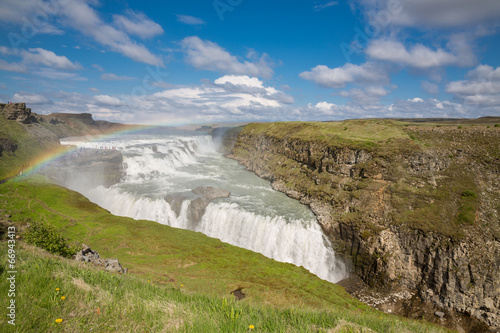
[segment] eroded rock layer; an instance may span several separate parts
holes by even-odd
[[[231,156],[260,176],[270,180],[274,188],[310,206],[326,234],[330,236],[340,253],[346,254],[351,258],[355,272],[370,286],[389,291],[407,291],[443,308],[467,314],[493,327],[500,327],[500,128],[490,125],[463,126],[449,125],[416,125],[380,120],[360,121],[336,123],[291,123],[251,124],[244,127],[237,137]]]

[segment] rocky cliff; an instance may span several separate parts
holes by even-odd
[[[94,135],[105,134],[112,131],[129,129],[135,126],[93,120],[91,114],[54,113],[47,115],[41,115],[31,112],[31,109],[26,107],[26,103],[15,103],[11,104],[0,104],[0,156],[1,160],[0,167],[0,181],[17,175],[25,169],[30,167],[33,159],[42,154],[60,149],[59,139],[66,137]],[[121,155],[118,151],[99,153],[88,151],[81,151],[61,159],[59,165],[55,165],[53,170],[46,170],[47,175],[60,184],[66,179],[78,178],[78,172],[86,168],[96,168],[101,171],[99,179],[91,178],[105,185],[109,185],[117,181],[121,175]],[[88,165],[87,161],[92,161],[92,165]]]
[[[349,256],[356,274],[370,286],[392,293],[398,293],[408,299],[415,295],[443,309],[467,314],[493,327],[500,327],[500,128],[492,123],[498,119],[488,119],[484,125],[430,124],[415,124],[381,120],[364,120],[333,123],[289,123],[251,124],[244,127],[238,135],[231,156],[260,176],[270,180],[274,188],[310,206],[326,234],[332,239],[337,251]]]

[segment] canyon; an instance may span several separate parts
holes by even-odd
[[[388,300],[386,310],[398,300],[408,305],[416,299],[432,304],[441,318],[444,311],[465,314],[495,328],[500,326],[500,129],[493,124],[497,119],[480,119],[463,126],[452,123],[423,124],[390,120],[357,120],[334,123],[280,123],[250,124],[242,128],[229,130],[223,142],[228,156],[235,159],[261,177],[270,180],[274,188],[308,205],[317,217],[319,223],[334,245],[337,253],[342,253],[351,264],[353,272],[367,285],[385,293]]]

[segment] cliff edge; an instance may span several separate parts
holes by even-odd
[[[407,123],[391,120],[360,120],[326,123],[307,123],[301,122],[250,124],[241,129],[230,155],[256,174],[271,181],[274,188],[308,205],[316,215],[323,229],[336,245],[336,251],[351,257],[354,271],[370,286],[404,296],[409,301],[414,295],[445,310],[464,313],[493,327],[500,327],[500,137],[499,118],[489,118],[482,121],[460,123]]]

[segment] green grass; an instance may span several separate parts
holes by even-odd
[[[302,268],[269,259],[259,254],[223,243],[199,233],[172,228],[153,222],[113,216],[77,193],[36,179],[22,182],[9,182],[0,186],[0,204],[7,210],[18,229],[33,220],[49,222],[54,225],[70,239],[88,244],[105,258],[118,258],[131,274],[115,275],[50,255],[41,250],[27,247],[17,253],[19,293],[17,297],[20,331],[30,331],[34,326],[43,331],[79,332],[93,327],[95,331],[114,331],[118,328],[125,331],[179,332],[247,332],[252,324],[260,332],[325,332],[334,327],[355,332],[368,328],[378,332],[438,332],[447,330],[428,324],[383,314],[355,300],[337,285],[321,280]],[[236,304],[229,292],[242,287],[247,297]],[[4,268],[0,291],[5,294],[7,287]],[[0,255],[5,257],[6,245],[1,243]],[[59,325],[54,321],[59,318],[64,320]],[[57,294],[55,288],[61,288]]]
[[[255,305],[242,301],[236,301],[229,296],[223,298],[190,293],[184,286],[161,286],[155,278],[147,279],[132,275],[115,275],[83,263],[76,262],[51,255],[44,251],[18,242],[16,249],[17,268],[16,281],[16,332],[112,332],[116,331],[131,332],[326,332],[333,329],[337,332],[366,332],[370,329],[376,332],[445,332],[446,330],[432,325],[380,313],[369,309],[332,307],[320,309],[299,308],[291,306],[287,308],[278,308],[267,305]],[[7,295],[8,286],[6,270],[2,267],[0,290]],[[7,322],[6,316],[2,316],[0,323],[5,328],[4,332],[15,331]],[[6,257],[7,244],[0,241],[0,256]],[[2,306],[11,298],[4,297]]]
[[[29,134],[23,127],[23,126],[15,121],[7,121],[0,113],[0,135],[11,140],[13,142],[18,146],[17,150],[13,153],[4,151],[0,157],[0,180],[9,177],[16,175],[24,168],[29,167],[29,162],[37,156],[43,149],[38,140],[29,135]]]
[[[11,182],[0,186],[0,202],[13,214],[12,219],[20,225],[37,220],[53,224],[61,230],[70,241],[79,241],[89,245],[106,257],[118,257],[131,272],[147,276],[156,276],[159,283],[176,286],[182,283],[190,290],[207,294],[225,295],[242,286],[255,301],[278,305],[293,303],[320,307],[330,303],[337,303],[343,306],[355,302],[339,287],[321,280],[304,269],[288,264],[278,263],[259,254],[223,243],[199,233],[173,228],[149,221],[138,221],[128,218],[114,216],[77,193],[57,186],[41,183],[35,184]]]
[[[391,139],[394,146],[395,143],[405,142],[411,144],[409,136],[403,131],[400,123],[393,120],[350,120],[339,122],[284,122],[262,123],[253,123],[244,127],[241,134],[246,135],[255,135],[264,134],[267,136],[282,139],[293,140],[295,139],[307,142],[322,143],[328,146],[332,145],[336,147],[343,146],[347,146],[355,148],[371,150],[382,145],[387,146]]]

